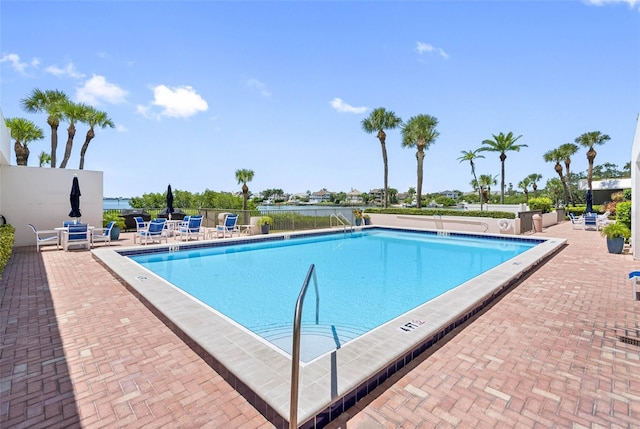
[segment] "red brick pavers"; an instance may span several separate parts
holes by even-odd
[[[0,351],[0,428],[72,427],[101,428],[135,427],[154,428],[178,427],[183,428],[251,428],[274,427],[270,423],[132,295],[86,251],[65,252],[52,249],[37,253],[35,247],[15,249],[1,281],[0,332],[3,336]]]
[[[640,347],[620,341],[617,336],[625,336],[625,329],[632,330],[628,334],[639,340],[640,301],[633,300],[628,273],[640,268],[640,264],[629,255],[608,255],[604,238],[594,231],[573,230],[569,222],[545,230],[540,236],[568,237],[568,246],[443,346],[403,373],[387,381],[370,396],[330,424],[330,428],[503,428],[625,428],[640,427]]]
[[[568,237],[568,246],[450,340],[428,352],[328,426],[353,429],[457,427],[575,427],[640,427],[640,347],[620,341],[619,336],[638,337],[640,301],[633,301],[627,273],[640,267],[629,255],[608,255],[604,240],[597,232],[573,230],[568,222],[545,230],[540,236]],[[51,248],[36,254],[35,247],[16,249],[0,282],[0,427],[115,427],[164,427],[267,428],[273,426],[134,297],[85,251],[62,252]]]

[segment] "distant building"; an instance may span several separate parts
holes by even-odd
[[[459,196],[458,192],[446,190],[447,191],[444,191],[440,192],[440,195],[456,200],[457,200]]]
[[[346,202],[349,204],[359,204],[363,203],[362,192],[356,189],[352,188],[351,187],[351,191],[346,194]]]
[[[369,191],[369,196],[371,197],[370,202],[371,203],[378,205],[383,205],[384,191],[383,189],[373,189]]]
[[[615,178],[617,179],[593,180],[592,182],[593,198],[593,203],[597,205],[612,201],[611,195],[614,193],[623,191],[632,188],[632,182],[631,178]],[[588,189],[588,183],[587,179],[580,179],[578,182],[578,190],[586,192]]]
[[[318,203],[329,202],[334,194],[334,193],[323,189],[323,190],[315,192],[313,192],[309,198],[309,202],[312,203]]]

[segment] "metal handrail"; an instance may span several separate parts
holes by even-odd
[[[316,273],[315,272],[315,265],[311,264],[296,303],[293,327],[292,354],[291,382],[290,403],[289,428],[298,428],[297,419],[298,404],[300,345],[300,337],[302,310],[305,297],[311,277],[313,277],[316,295],[316,324],[319,324],[319,297]]]
[[[350,226],[352,229],[352,225],[351,223],[342,213],[338,212],[337,214],[333,212],[330,216],[330,227],[332,226],[331,221],[334,217],[335,218],[337,223],[336,226],[341,223],[343,227],[343,229],[346,233],[346,226]]]

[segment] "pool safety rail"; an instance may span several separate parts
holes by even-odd
[[[333,227],[332,222],[332,221],[335,217],[336,221],[336,226],[342,225],[343,226],[343,230],[346,232],[347,225],[349,227],[352,232],[353,230],[353,226],[351,223],[342,213],[338,212],[337,214],[331,214],[330,217],[330,227]]]
[[[311,264],[305,279],[296,303],[293,327],[292,352],[290,401],[289,428],[298,428],[297,416],[298,410],[299,368],[300,370],[300,337],[302,310],[305,297],[311,278],[313,278],[316,295],[316,324],[319,324],[319,297],[317,279],[315,271],[315,265]]]

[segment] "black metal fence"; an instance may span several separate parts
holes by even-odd
[[[353,207],[325,207],[293,206],[291,207],[280,207],[271,209],[251,210],[212,209],[208,208],[192,209],[182,209],[182,215],[203,215],[203,227],[214,227],[220,224],[225,218],[220,214],[229,213],[239,213],[238,224],[249,225],[252,217],[268,216],[273,220],[271,231],[291,231],[324,228],[337,225],[338,221],[332,215],[342,214],[351,224],[355,224],[355,219],[353,213]],[[105,213],[116,213],[125,218],[126,231],[135,229],[135,222],[126,222],[129,217],[137,216],[137,213],[144,213],[152,219],[159,217],[167,217],[163,209],[150,209],[146,208],[133,210],[127,209],[104,209]],[[136,214],[131,215],[132,211]]]

